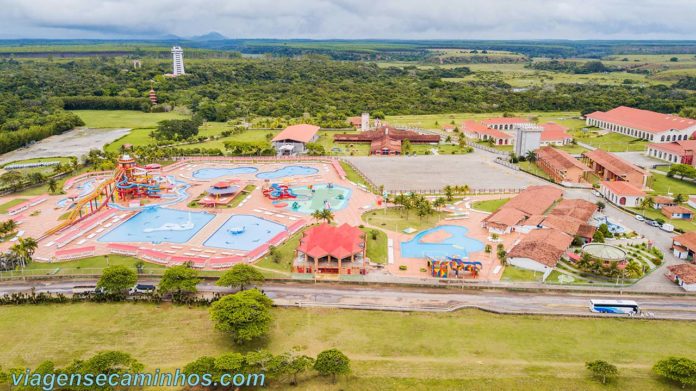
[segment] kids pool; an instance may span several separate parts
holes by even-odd
[[[311,189],[307,186],[295,187],[291,188],[292,192],[296,194],[298,198],[292,199],[288,199],[281,201],[287,204],[287,209],[303,213],[310,214],[316,210],[329,209],[334,210],[340,210],[346,207],[351,196],[351,190],[345,187],[336,185],[320,184],[314,184]]]
[[[158,243],[162,242],[177,243],[184,243],[188,241],[204,226],[214,218],[212,214],[205,212],[190,212],[156,207],[147,207],[137,214],[106,234],[99,238],[99,242],[145,242]]]
[[[422,258],[427,256],[436,257],[441,257],[457,255],[464,257],[473,252],[483,251],[484,247],[483,243],[467,236],[468,229],[462,226],[450,225],[443,225],[419,232],[413,239],[405,242],[401,242],[401,256],[407,258]],[[436,243],[423,242],[423,238],[427,235],[439,231],[443,231],[450,236]]]
[[[286,227],[280,224],[251,215],[234,215],[229,218],[219,229],[204,242],[204,246],[245,251],[251,251],[269,241],[278,234],[285,231]]]
[[[235,168],[204,168],[197,170],[192,173],[192,176],[197,179],[212,179],[224,176],[233,175],[250,174],[255,173],[259,170],[254,167],[237,167]]]
[[[262,179],[277,179],[285,177],[294,176],[303,176],[312,175],[318,173],[319,171],[318,169],[311,167],[294,165],[290,165],[276,170],[265,172],[260,173],[256,175],[257,178]]]

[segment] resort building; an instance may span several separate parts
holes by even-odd
[[[356,117],[351,117],[347,118],[347,121],[350,125],[351,126],[356,129],[360,129],[361,127],[361,117],[359,116],[354,116]]]
[[[679,205],[672,198],[664,196],[655,196],[653,199],[653,208],[658,210],[664,207],[665,206],[674,206]]]
[[[696,252],[696,231],[690,231],[683,234],[673,237],[672,248],[674,256],[680,259],[693,260],[694,253]]]
[[[545,146],[536,151],[536,164],[541,169],[555,181],[561,183],[565,182],[576,183],[583,182],[586,174],[592,170],[566,152],[549,146]]]
[[[541,144],[541,135],[543,131],[543,128],[539,126],[531,124],[521,124],[515,126],[515,132],[514,151],[517,156],[525,156],[528,152],[537,150]]]
[[[675,115],[665,114],[622,106],[605,112],[597,111],[586,116],[586,122],[588,126],[594,126],[609,131],[618,133],[637,138],[644,139],[656,143],[662,143],[689,139],[696,130],[696,120],[680,117]]]
[[[512,132],[517,125],[527,125],[532,123],[528,119],[519,117],[500,117],[496,118],[492,118],[486,119],[481,121],[482,124],[489,128],[497,130],[510,131]]]
[[[567,132],[569,128],[552,122],[546,123],[541,125],[543,130],[541,134],[541,146],[547,146],[551,145],[560,146],[566,145],[572,143],[573,137],[569,134]]]
[[[412,144],[439,143],[440,139],[440,135],[423,134],[410,130],[402,130],[387,126],[382,126],[372,130],[365,131],[357,134],[338,134],[334,136],[334,142],[355,143],[370,143],[370,154],[375,155],[397,155],[401,154],[403,140],[409,140]]]
[[[673,164],[678,163],[690,165],[695,165],[694,156],[696,153],[696,140],[683,140],[666,143],[652,143],[648,145],[647,155]]]
[[[293,271],[297,273],[345,274],[366,274],[366,247],[365,234],[358,228],[345,224],[338,226],[334,226],[324,223],[306,230],[297,249],[297,256],[293,265]]]
[[[287,127],[272,139],[272,144],[276,150],[278,155],[297,155],[305,152],[307,143],[314,142],[318,139],[318,134],[319,126],[306,124],[299,124]]]
[[[609,201],[617,205],[628,207],[639,207],[646,194],[640,189],[627,182],[619,181],[604,181],[600,183],[599,192]]]
[[[690,209],[679,205],[675,205],[673,206],[663,206],[660,210],[663,215],[670,219],[691,220],[694,212]]]
[[[453,132],[456,128],[456,126],[452,124],[447,124],[442,127],[442,130],[448,133],[449,133]]]
[[[462,128],[462,132],[466,137],[478,140],[486,141],[491,140],[492,143],[496,145],[512,145],[513,141],[513,136],[496,129],[491,128],[481,123],[471,120],[463,121]]]
[[[482,220],[482,227],[487,229],[489,233],[504,234],[519,230],[523,232],[527,232],[538,225],[542,221],[537,218],[534,219],[534,223],[528,222],[532,217],[542,215],[562,196],[563,192],[559,189],[549,186],[530,186],[516,196],[495,212]]]
[[[182,48],[178,46],[174,46],[171,50],[173,61],[173,71],[172,75],[175,76],[184,75],[185,71],[183,57],[183,52]]]
[[[573,237],[555,229],[537,229],[524,236],[507,254],[507,259],[508,263],[517,267],[544,273],[544,281],[556,265],[562,256],[572,243]]]
[[[624,181],[640,189],[646,187],[648,173],[644,170],[624,160],[613,154],[597,148],[596,150],[583,152],[582,157],[585,162],[593,171],[597,175],[604,181]]]
[[[696,265],[690,264],[678,264],[678,265],[667,266],[668,271],[666,274],[667,277],[685,290],[688,291],[696,291]]]

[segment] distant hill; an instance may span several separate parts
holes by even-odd
[[[195,41],[214,41],[227,40],[228,38],[217,32],[211,32],[206,34],[198,36],[191,37],[190,40]]]

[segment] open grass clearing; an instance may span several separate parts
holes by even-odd
[[[387,236],[385,232],[374,228],[365,227],[361,229],[365,233],[365,237],[367,249],[367,257],[373,262],[383,264],[387,264]],[[377,234],[373,240],[373,233]]]
[[[675,178],[671,178],[660,174],[653,174],[648,179],[647,186],[652,189],[655,194],[665,195],[668,194],[674,195],[679,194],[688,195],[692,195],[696,194],[696,184]]]
[[[480,201],[477,201],[472,204],[473,209],[492,213],[498,210],[510,200],[510,198],[499,198],[501,199],[496,199]]]
[[[85,126],[91,128],[139,128],[156,127],[159,121],[171,119],[186,119],[191,117],[175,111],[164,113],[148,113],[139,111],[121,110],[73,110],[72,112],[78,115],[85,122]]]
[[[696,345],[696,338],[690,323],[651,320],[555,318],[535,316],[504,316],[469,310],[446,314],[430,313],[409,313],[323,309],[274,309],[270,336],[263,341],[245,346],[244,350],[263,348],[279,353],[298,345],[305,354],[314,355],[325,349],[337,347],[352,359],[353,374],[336,385],[329,385],[326,379],[313,379],[302,387],[309,390],[373,389],[376,383],[380,389],[405,390],[420,386],[424,388],[539,390],[574,389],[672,389],[650,375],[650,369],[656,360],[672,355],[689,355],[685,347]],[[239,350],[228,337],[213,328],[207,309],[168,305],[86,304],[4,306],[0,320],[0,336],[5,342],[0,354],[2,368],[33,366],[50,358],[60,367],[77,358],[85,358],[101,350],[114,349],[128,352],[145,364],[146,369],[173,370],[203,355],[216,355]],[[601,358],[618,365],[621,372],[621,378],[607,387],[588,378],[583,362]],[[432,330],[449,337],[433,339]]]
[[[574,136],[578,142],[581,142],[606,151],[613,152],[645,151],[649,142],[618,133],[610,132],[609,133],[599,136],[592,133],[575,133]]]
[[[439,130],[445,125],[449,124],[453,124],[460,128],[463,120],[481,120],[496,117],[502,117],[504,112],[493,112],[491,113],[449,113],[435,114],[387,116],[385,121],[393,125]],[[572,130],[579,129],[585,126],[585,122],[579,118],[580,112],[516,112],[507,114],[529,118],[536,118],[539,123],[554,122],[570,128]]]
[[[440,220],[445,216],[445,212],[436,212],[430,216],[421,217],[417,216],[416,212],[412,210],[407,213],[399,207],[391,207],[379,210],[369,211],[362,215],[362,220],[371,225],[383,229],[399,232],[407,228],[413,228],[419,231],[434,227],[437,223]]]

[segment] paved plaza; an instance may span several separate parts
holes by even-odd
[[[534,185],[543,185],[548,183],[529,174],[508,168],[494,162],[492,154],[477,151],[464,155],[429,155],[425,156],[378,158],[380,157],[352,157],[346,158],[366,175],[377,185],[384,185],[386,191],[415,190],[430,190],[441,189],[447,185],[468,185],[472,189],[513,189],[524,188]]]

